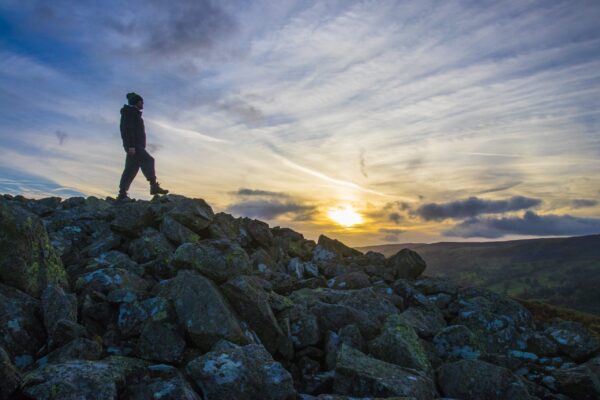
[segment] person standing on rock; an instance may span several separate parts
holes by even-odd
[[[168,190],[161,188],[157,180],[155,173],[155,160],[146,150],[146,137],[144,123],[142,117],[142,111],[144,103],[143,98],[137,93],[131,92],[126,95],[128,103],[122,107],[121,112],[120,130],[126,155],[125,167],[121,177],[117,199],[119,201],[124,201],[129,200],[127,193],[132,182],[140,169],[150,184],[150,195],[168,194]]]

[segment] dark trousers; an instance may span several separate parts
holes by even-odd
[[[123,171],[119,186],[120,192],[124,193],[128,191],[130,186],[137,174],[140,168],[142,169],[142,173],[151,184],[156,182],[155,169],[155,159],[143,148],[136,148],[135,156],[127,153],[124,171]]]

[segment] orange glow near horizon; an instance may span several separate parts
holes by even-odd
[[[333,208],[328,211],[328,217],[335,222],[345,227],[350,227],[354,225],[362,223],[363,219],[361,215],[350,205],[345,206],[340,208]]]

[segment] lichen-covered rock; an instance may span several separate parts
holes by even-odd
[[[168,210],[166,213],[167,216],[178,222],[197,234],[202,234],[205,229],[210,225],[214,218],[214,213],[211,207],[202,199],[192,199],[177,195],[169,194],[165,199],[161,199],[162,203]]]
[[[557,344],[561,352],[578,362],[585,361],[595,354],[600,350],[600,340],[596,337],[590,334],[580,323],[571,321],[556,321],[545,330],[545,334],[554,340]]]
[[[292,257],[290,258],[298,257],[305,261],[310,261],[313,257],[313,251],[317,244],[311,240],[306,240],[303,235],[288,228],[275,227],[270,229],[274,237],[274,247],[280,249],[285,257]]]
[[[44,289],[49,284],[55,284],[66,287],[68,283],[66,274],[60,258],[50,243],[47,232],[39,218],[34,214],[27,211],[18,205],[0,198],[0,282],[14,287],[35,297],[39,297]]]
[[[478,359],[483,353],[481,342],[465,325],[451,325],[440,331],[433,339],[433,344],[437,355],[443,359],[449,361],[456,361],[462,359]]]
[[[435,383],[424,374],[418,371],[401,367],[397,365],[374,359],[347,345],[342,345],[337,361],[334,388],[335,393],[354,396],[379,396],[383,397],[400,396],[408,396],[420,400],[429,400],[436,397]]]
[[[112,230],[123,235],[134,238],[139,236],[143,230],[154,225],[155,225],[154,215],[149,204],[136,202],[134,203],[128,203],[120,204],[114,207],[115,211],[115,216],[110,225]]]
[[[198,243],[201,239],[200,235],[197,234],[187,227],[174,219],[168,215],[164,217],[160,226],[160,232],[167,238],[174,243],[178,245],[185,243]]]
[[[93,400],[117,400],[119,392],[125,388],[128,376],[145,368],[145,363],[139,360],[122,357],[110,357],[101,361],[74,360],[56,364],[49,364],[33,371],[24,376],[22,390],[25,395],[40,400],[51,400],[55,399],[70,400],[88,399]]]
[[[41,318],[41,313],[39,301],[24,293],[11,287],[0,284],[0,346],[9,354],[14,365],[18,368],[22,368],[32,363],[39,349],[45,344],[46,338],[45,330]]]
[[[258,220],[246,218],[243,218],[243,224],[250,236],[256,244],[265,248],[270,248],[273,244],[273,235],[267,223]]]
[[[328,331],[337,331],[347,325],[352,324],[357,325],[362,335],[366,338],[373,338],[377,333],[379,329],[379,321],[367,313],[345,305],[339,304],[334,304],[318,303],[309,310],[317,317],[321,337]]]
[[[347,290],[350,289],[360,289],[372,286],[368,276],[364,272],[358,271],[354,271],[331,278],[328,282],[328,287],[335,289]]]
[[[191,361],[186,368],[186,372],[198,387],[202,387],[206,399],[225,399],[248,400],[260,399],[269,400],[294,400],[296,396],[291,375],[279,363],[274,361],[269,353],[262,346],[253,344],[244,346],[239,346],[231,344],[221,344],[211,351]]]
[[[194,271],[182,270],[172,279],[161,282],[158,293],[161,297],[169,299],[173,302],[180,323],[185,329],[194,343],[203,350],[208,351],[219,339],[225,339],[234,342],[244,344],[246,340],[238,321],[231,308],[218,289],[211,281]]]
[[[140,335],[142,326],[146,321],[155,322],[176,322],[175,312],[172,306],[168,300],[164,298],[156,296],[145,299],[140,301],[124,302],[120,304],[117,325],[122,335],[126,337]]]
[[[143,325],[138,342],[138,353],[140,357],[146,360],[150,360],[159,362],[174,363],[179,363],[182,359],[186,344],[185,340],[175,326],[167,322],[161,321],[148,321]]]
[[[331,370],[335,369],[338,357],[338,355],[342,345],[348,345],[362,352],[366,352],[367,348],[367,345],[357,326],[353,324],[350,324],[340,329],[337,333],[330,331],[326,334],[325,341],[325,367],[327,370]]]
[[[414,328],[419,336],[425,338],[430,338],[434,336],[439,332],[446,327],[446,322],[442,313],[436,307],[410,307],[400,314],[400,318],[408,325]]]
[[[358,250],[348,247],[338,240],[329,238],[324,235],[320,235],[317,242],[317,246],[314,250],[313,257],[314,261],[324,261],[349,257],[362,256],[363,254]]]
[[[202,396],[197,393],[186,380],[184,376],[174,367],[162,364],[148,366],[144,375],[140,378],[128,385],[124,397],[128,400],[202,400]]]
[[[41,298],[41,303],[43,314],[44,323],[48,336],[52,337],[56,323],[60,320],[65,320],[76,323],[77,321],[77,299],[75,295],[71,294],[66,294],[62,288],[54,285],[49,285],[43,292]]]
[[[152,228],[147,228],[142,233],[140,237],[132,241],[129,246],[129,252],[133,260],[139,263],[144,263],[153,260],[159,259],[168,262],[174,250],[173,246],[169,242],[160,232]]]
[[[292,302],[292,306],[282,311],[278,316],[279,323],[286,335],[291,338],[293,344],[296,349],[300,349],[316,345],[320,339],[320,332],[316,316],[305,307],[301,305],[294,305]]]
[[[241,275],[247,274],[251,271],[251,267],[249,257],[242,247],[235,243],[227,240],[206,240],[199,243],[186,243],[178,247],[175,252],[173,262],[175,266],[181,269],[192,269],[197,271],[217,282],[222,283],[231,278]]]
[[[0,400],[8,400],[12,398],[12,394],[19,388],[20,384],[20,376],[18,372],[12,363],[9,356],[4,349],[0,345]]]
[[[477,400],[487,400],[491,399],[500,400],[534,400],[529,394],[526,385],[516,376],[510,370],[479,360],[462,360],[445,364],[437,370],[437,382],[443,396],[462,399]]]
[[[241,276],[236,278],[231,279],[221,286],[222,291],[237,312],[249,325],[252,330],[254,330],[261,340],[262,343],[272,354],[277,350],[281,342],[285,337],[276,319],[270,306],[268,293],[262,288],[267,282],[263,281],[255,277]]]
[[[38,367],[42,367],[50,363],[60,363],[72,360],[98,360],[102,358],[103,350],[102,345],[96,341],[84,338],[76,338],[62,347],[58,348],[40,359],[37,362]]]
[[[123,268],[109,267],[95,270],[85,274],[78,278],[75,284],[75,288],[77,292],[96,291],[105,294],[118,289],[127,289],[135,291],[145,291],[150,286],[148,282],[135,273]]]
[[[369,349],[372,356],[384,361],[401,366],[425,372],[429,372],[431,367],[424,350],[414,329],[409,325],[397,314],[391,314],[386,320],[382,330],[381,334],[369,342]]]
[[[409,249],[402,249],[393,256],[386,259],[385,263],[386,269],[385,274],[383,277],[390,282],[399,279],[416,279],[423,273],[426,268],[426,263],[417,253]]]
[[[555,379],[552,383],[552,388],[558,392],[566,395],[573,399],[590,400],[600,398],[600,378],[591,370],[585,365],[581,365],[570,368],[552,370],[551,376]]]

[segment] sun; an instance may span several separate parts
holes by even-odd
[[[362,216],[357,212],[356,212],[352,206],[347,205],[341,208],[333,208],[328,211],[328,215],[330,219],[343,226],[348,227],[358,224],[363,222]]]

